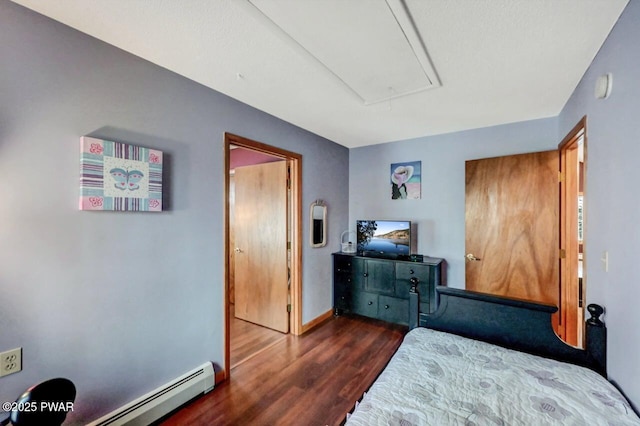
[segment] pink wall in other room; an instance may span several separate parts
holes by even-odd
[[[283,160],[280,158],[265,154],[255,151],[242,148],[237,148],[230,150],[230,170],[243,166],[259,164],[277,161]]]

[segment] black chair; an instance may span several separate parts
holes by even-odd
[[[73,405],[76,395],[76,389],[74,384],[70,380],[63,378],[55,378],[36,385],[26,390],[16,401],[16,410],[11,411],[10,418],[11,425],[16,426],[60,426],[66,418],[67,412],[73,409]]]

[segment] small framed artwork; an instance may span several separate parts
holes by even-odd
[[[80,210],[141,211],[162,212],[162,180],[163,158],[162,151],[84,136],[81,140],[81,158],[80,199],[79,206]]]
[[[391,171],[390,175],[391,185],[391,199],[421,199],[421,161],[412,161],[414,162],[398,163],[391,164]]]

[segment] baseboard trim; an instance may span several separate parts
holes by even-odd
[[[333,309],[332,309],[322,314],[309,322],[305,324],[303,324],[302,329],[302,334],[314,328],[332,317],[333,317]]]
[[[226,380],[227,377],[226,372],[225,370],[221,369],[216,371],[215,372],[215,384],[217,385]]]

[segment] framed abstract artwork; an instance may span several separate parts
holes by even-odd
[[[391,184],[391,199],[421,199],[421,161],[412,161],[414,162],[398,163],[391,164],[390,176]]]
[[[162,186],[163,152],[157,150],[84,136],[81,140],[81,161],[80,194],[79,206],[81,210],[140,211],[148,211],[157,212],[162,211]]]

